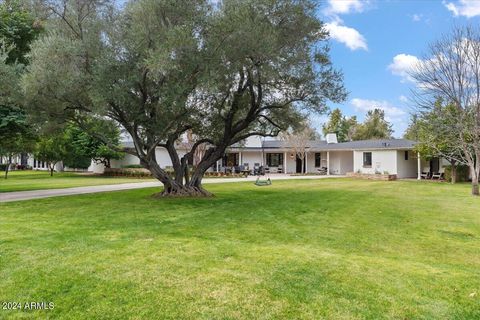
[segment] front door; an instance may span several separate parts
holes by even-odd
[[[431,174],[440,172],[439,171],[439,159],[437,158],[432,158],[434,159],[430,160],[430,172]]]
[[[296,173],[302,173],[302,161],[298,155],[296,157]],[[305,161],[303,161],[303,165],[304,169],[303,171],[305,171]]]

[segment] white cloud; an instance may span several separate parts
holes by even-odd
[[[409,100],[406,96],[402,95],[399,97],[399,99],[400,101],[404,103],[410,102],[409,101]]]
[[[480,15],[480,1],[474,0],[459,0],[456,2],[449,2],[443,1],[444,6],[450,11],[452,12],[454,16],[464,16],[468,18],[474,17]]]
[[[330,33],[331,38],[345,45],[352,50],[357,50],[359,49],[368,50],[367,42],[363,35],[360,32],[353,28],[346,26],[339,15],[363,12],[369,4],[371,0],[327,0],[327,7],[323,10],[323,14],[327,16],[330,21],[324,25]]]
[[[393,74],[401,77],[403,82],[408,82],[406,81],[414,82],[409,74],[416,65],[420,63],[420,59],[415,56],[407,54],[398,54],[393,58],[393,62],[388,66],[388,70],[390,70]]]
[[[347,14],[353,12],[362,12],[369,3],[369,1],[363,0],[328,0],[328,5],[324,12],[326,15]]]
[[[414,14],[412,15],[412,19],[414,22],[418,22],[422,20],[423,15],[421,14]]]
[[[336,20],[325,24],[326,29],[329,31],[331,38],[340,42],[344,44],[352,50],[362,49],[364,50],[368,50],[368,48],[366,40],[356,29],[345,26],[340,19],[336,19]]]
[[[384,110],[385,114],[386,120],[392,122],[401,120],[407,113],[403,110],[393,105],[387,101],[381,100],[375,100],[355,98],[349,101],[356,111],[359,112],[365,113],[376,108]]]

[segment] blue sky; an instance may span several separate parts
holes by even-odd
[[[453,27],[468,24],[478,24],[480,20],[480,0],[329,0],[322,3],[320,15],[330,32],[331,57],[335,67],[342,70],[345,78],[344,82],[349,94],[347,101],[341,104],[329,104],[330,108],[338,107],[348,116],[356,115],[362,121],[366,111],[376,106],[384,109],[388,119],[393,125],[395,137],[401,137],[408,123],[412,107],[408,99],[411,95],[410,91],[414,84],[408,79],[408,68],[425,55],[429,44]],[[320,127],[327,117],[316,118],[313,125]]]

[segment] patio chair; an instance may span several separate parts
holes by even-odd
[[[421,179],[429,179],[430,177],[430,173],[428,172],[422,172],[420,175]]]
[[[277,173],[283,173],[283,165],[279,165],[277,169]]]
[[[255,163],[254,165],[253,172],[254,175],[260,175],[260,168],[261,168],[259,163]]]
[[[259,175],[263,175],[262,176],[266,174],[267,172],[266,173],[266,168],[264,166],[260,166],[259,171]]]
[[[325,167],[320,167],[322,168],[317,168],[317,172],[321,175],[326,175],[327,173],[327,168]]]
[[[433,173],[431,177],[432,181],[434,179],[442,180],[444,175],[444,173],[442,173],[436,172],[438,173]]]

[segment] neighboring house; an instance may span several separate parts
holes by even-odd
[[[46,162],[35,159],[35,158],[32,154],[29,158],[28,156],[27,165],[29,166],[34,170],[49,170],[48,165]],[[55,164],[55,171],[64,171],[64,166],[62,161],[61,161]]]
[[[421,160],[413,150],[416,142],[404,139],[394,139],[368,140],[338,143],[335,134],[328,134],[326,140],[309,141],[305,150],[304,172],[311,173],[317,173],[322,170],[329,175],[343,175],[349,172],[357,172],[370,174],[381,173],[396,174],[398,178],[418,178],[420,172],[425,171],[442,172],[444,164],[440,161],[438,164]],[[256,166],[265,166],[270,173],[300,173],[302,169],[302,162],[295,154],[288,142],[280,140],[268,140],[258,137],[250,137],[245,143],[232,146],[221,160],[217,161],[216,165],[210,169],[214,171],[222,171],[227,168],[244,166],[251,170]],[[111,168],[118,168],[139,163],[139,158],[127,154],[122,160],[112,160]],[[171,166],[170,159],[166,150],[159,147],[156,152],[157,160],[162,168]],[[103,165],[92,164],[89,170],[99,173],[104,171]],[[185,154],[187,150],[179,149],[179,156]],[[125,147],[133,147],[132,142],[126,142]]]

